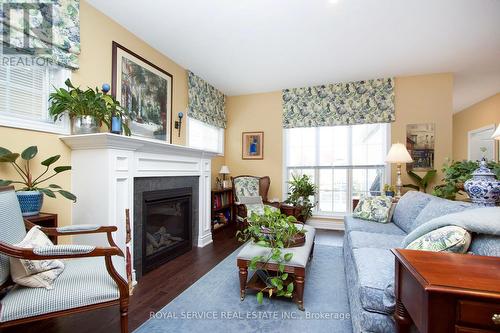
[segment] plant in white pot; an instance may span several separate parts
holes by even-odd
[[[58,174],[66,171],[71,170],[71,166],[57,166],[53,168],[51,173],[48,174],[52,165],[59,160],[60,155],[51,156],[40,163],[45,169],[41,174],[36,177],[33,176],[30,162],[34,159],[38,152],[37,146],[30,146],[24,150],[21,154],[12,152],[6,148],[0,147],[0,163],[9,163],[20,176],[20,180],[10,180],[0,179],[0,186],[7,186],[13,184],[20,184],[24,186],[16,192],[21,208],[23,216],[37,215],[40,211],[43,201],[44,194],[55,199],[57,193],[70,200],[76,201],[76,195],[62,189],[59,185],[53,184],[46,186],[41,185],[46,182]],[[22,162],[18,162],[19,157],[21,157]]]

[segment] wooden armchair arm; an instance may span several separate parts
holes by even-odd
[[[66,259],[75,258],[105,256],[113,256],[122,254],[121,250],[117,247],[104,247],[64,245],[56,245],[47,247],[31,248],[25,248],[14,246],[0,241],[0,252],[8,256],[21,259],[34,260]]]
[[[121,251],[113,240],[112,233],[118,230],[116,226],[83,225],[71,225],[73,226],[60,227],[56,228],[50,227],[40,227],[40,230],[49,236],[64,236],[85,234],[106,233],[107,235],[108,242],[111,247],[118,248],[120,251],[120,256],[124,256],[123,252]],[[24,220],[25,226],[27,230],[28,230],[37,225],[27,220]]]

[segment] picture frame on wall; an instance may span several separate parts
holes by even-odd
[[[264,159],[264,132],[242,132],[242,160],[260,160]]]
[[[425,123],[423,124],[408,124],[406,128],[406,143],[407,149],[413,159],[413,163],[407,163],[407,170],[411,170],[417,172],[434,170],[435,139],[436,138],[435,131],[435,123]]]
[[[172,135],[172,120],[173,76],[169,73],[137,54],[114,41],[112,45],[112,94],[122,106],[130,115],[129,126],[133,136],[137,136],[164,141],[171,143]]]

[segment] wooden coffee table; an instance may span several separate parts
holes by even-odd
[[[304,310],[304,303],[303,298],[307,266],[313,255],[314,248],[315,228],[305,225],[303,226],[306,231],[306,240],[303,246],[292,248],[286,248],[282,250],[283,254],[289,253],[293,253],[292,259],[285,265],[284,272],[291,274],[288,280],[284,284],[286,285],[291,282],[294,282],[294,288],[293,297],[298,306],[299,310]],[[244,300],[247,289],[251,290],[267,292],[269,290],[255,273],[248,283],[248,266],[252,258],[260,255],[265,256],[270,252],[269,248],[259,246],[249,242],[243,248],[237,256],[237,265],[239,269],[240,291],[240,300]],[[276,262],[271,261],[259,268],[274,272],[278,272],[278,266]]]

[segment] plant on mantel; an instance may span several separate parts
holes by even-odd
[[[262,304],[264,291],[267,289],[270,298],[275,291],[277,296],[292,297],[294,289],[294,285],[291,281],[285,286],[288,277],[288,273],[284,272],[285,264],[292,259],[294,253],[287,253],[283,254],[283,249],[290,246],[297,236],[306,232],[303,228],[300,228],[294,223],[298,221],[292,216],[286,216],[278,211],[274,211],[267,207],[264,207],[264,212],[261,216],[253,212],[249,218],[248,225],[243,231],[238,231],[237,234],[239,242],[253,241],[257,246],[269,247],[269,251],[268,255],[262,256],[256,256],[251,259],[248,267],[252,270],[261,270],[265,271],[267,278],[266,285],[273,286],[269,288],[266,287],[256,293],[258,304]],[[274,272],[267,271],[264,266],[271,261],[278,266],[278,271]]]
[[[63,189],[59,185],[52,183],[47,186],[41,185],[57,175],[64,172],[71,170],[71,166],[56,166],[50,171],[51,166],[60,159],[60,155],[54,155],[42,161],[41,164],[45,169],[36,177],[33,175],[31,162],[39,152],[37,146],[31,146],[19,153],[14,153],[7,149],[0,146],[0,163],[9,163],[21,178],[18,180],[12,180],[0,179],[0,186],[7,186],[13,184],[19,184],[23,186],[18,190],[18,197],[23,215],[34,215],[38,213],[43,201],[43,194],[56,199],[56,193],[69,200],[76,201],[76,196],[70,192]],[[26,203],[22,198],[30,196]],[[35,207],[38,207],[33,209],[33,201],[36,201]],[[20,156],[21,162],[18,161]]]

